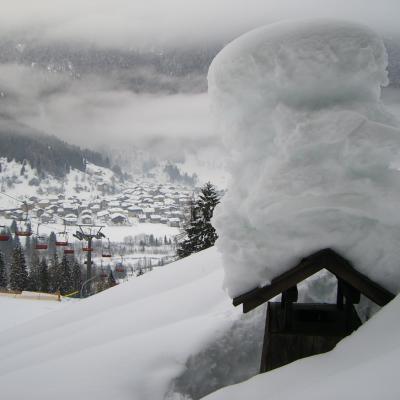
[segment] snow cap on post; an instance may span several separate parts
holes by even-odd
[[[219,105],[230,106],[235,100],[245,104],[274,107],[279,103],[302,107],[316,107],[344,101],[355,101],[378,100],[380,96],[380,87],[388,84],[387,68],[387,53],[382,41],[376,34],[366,27],[347,22],[320,19],[316,20],[286,21],[259,28],[243,35],[226,46],[216,57],[211,65],[208,76],[210,97],[217,101]]]
[[[231,296],[235,297],[247,291],[267,284],[275,277],[298,263],[300,259],[323,248],[332,248],[351,261],[355,267],[370,278],[393,292],[400,290],[400,214],[397,207],[400,194],[400,175],[396,169],[400,164],[400,134],[397,123],[380,102],[381,87],[387,85],[387,55],[382,40],[368,28],[348,22],[327,20],[281,21],[249,32],[226,46],[216,57],[210,67],[208,78],[212,109],[231,154],[230,171],[233,178],[228,191],[216,213],[213,223],[220,237],[216,244],[223,254],[226,273],[225,283]]]

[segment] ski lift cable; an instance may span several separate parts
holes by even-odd
[[[8,194],[1,191],[0,190],[0,194],[8,197],[18,202],[26,204],[26,201],[23,201],[19,199]]]
[[[0,195],[2,195],[7,197],[13,200],[25,205],[26,210],[26,214],[28,211],[28,205],[26,200],[21,200],[15,197],[1,191],[0,190]],[[57,215],[53,215],[53,217],[59,219],[64,225],[65,223],[65,219]],[[41,224],[43,225],[47,225],[51,226],[48,224]]]

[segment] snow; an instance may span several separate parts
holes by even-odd
[[[381,39],[365,27],[346,22],[326,20],[308,20],[294,22],[286,21],[260,28],[242,36],[226,46],[214,60],[209,71],[209,90],[213,112],[230,153],[229,171],[231,175],[228,192],[215,212],[214,224],[219,235],[217,245],[223,254],[226,274],[224,283],[233,297],[254,288],[268,284],[272,279],[294,265],[303,257],[322,248],[331,247],[349,259],[359,271],[397,294],[400,289],[400,246],[400,215],[397,210],[400,191],[399,159],[400,153],[400,133],[396,120],[385,108],[380,100],[381,87],[387,84],[387,54]]]
[[[156,238],[167,236],[168,238],[175,236],[179,233],[179,229],[177,228],[170,227],[164,224],[142,223],[131,226],[107,226],[102,229],[102,231],[111,242],[123,242],[124,238],[130,236],[134,236],[142,234],[148,235],[153,234]]]
[[[66,307],[0,333],[0,380],[1,392],[6,395],[7,400],[34,399],[55,399],[66,400],[71,398],[100,400],[113,398],[117,399],[160,400],[170,391],[173,380],[185,371],[185,362],[191,357],[219,339],[241,315],[241,311],[232,307],[229,297],[221,290],[223,274],[220,257],[214,248],[156,270],[87,299],[70,304]],[[225,342],[221,342],[221,354]]]
[[[400,310],[400,297],[396,298],[350,336],[341,341],[332,352],[296,361],[286,366],[255,377],[243,383],[223,389],[204,398],[208,400],[240,400],[244,399],[261,400],[288,399],[305,400],[322,399],[326,400],[349,399],[375,400],[379,398],[387,400],[396,400],[400,398],[400,387],[398,383],[398,370],[400,355],[400,323],[398,317]]]
[[[0,295],[0,316],[1,314],[0,332],[17,326],[18,325],[53,311],[59,310],[70,303],[42,300],[35,300],[20,298],[5,297],[4,295]]]

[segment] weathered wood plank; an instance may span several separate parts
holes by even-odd
[[[243,312],[246,313],[301,282],[314,274],[320,270],[325,268],[347,283],[380,306],[384,306],[395,297],[392,293],[368,278],[359,272],[352,266],[350,262],[331,249],[323,249],[302,260],[293,268],[289,270],[272,280],[270,285],[260,288],[256,288],[233,299],[233,305],[238,305],[243,304]]]

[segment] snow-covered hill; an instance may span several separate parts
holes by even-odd
[[[231,301],[221,288],[223,275],[220,255],[212,248],[103,292],[88,299],[67,304],[55,311],[0,332],[0,385],[8,400],[33,399],[84,399],[185,400],[198,399],[221,387],[241,381],[257,374],[263,329],[264,311],[262,307],[245,316],[231,305]],[[228,387],[206,397],[211,400],[274,399],[372,399],[399,399],[400,390],[396,382],[400,343],[400,326],[397,316],[400,310],[400,300],[396,298],[357,331],[341,342],[333,352],[297,361],[287,366],[255,377],[238,385]],[[20,305],[22,300],[7,299],[6,307],[11,311]],[[5,306],[0,297],[0,307]]]
[[[7,400],[36,399],[106,399],[152,400],[163,399],[171,388],[172,381],[184,372],[187,359],[218,340],[240,316],[240,311],[231,307],[230,300],[222,290],[222,271],[220,257],[213,248],[118,286],[94,296],[0,333],[0,385],[2,393],[7,393]]]
[[[32,196],[36,196],[41,197],[62,194],[66,197],[74,196],[78,194],[80,198],[90,200],[101,196],[106,192],[120,192],[124,187],[114,172],[107,168],[88,163],[85,172],[72,168],[68,174],[63,178],[58,178],[48,174],[43,179],[38,172],[28,164],[24,165],[14,160],[9,161],[4,157],[0,157],[0,166],[1,174],[0,179],[1,191],[11,196],[24,200]],[[15,201],[9,198],[0,197],[0,208],[14,208],[16,205]]]

